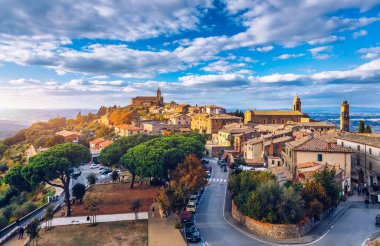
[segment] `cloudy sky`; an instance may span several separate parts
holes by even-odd
[[[127,105],[131,97],[139,95],[153,95],[157,87],[161,88],[166,101],[196,104],[218,104],[228,108],[288,108],[295,94],[300,95],[304,107],[337,106],[345,97],[353,106],[380,107],[380,0],[303,0],[127,0],[53,0],[28,1],[24,0],[0,0],[0,107],[16,108],[95,108],[101,105]]]

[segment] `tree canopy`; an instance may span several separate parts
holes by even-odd
[[[181,134],[175,134],[177,135],[166,136],[153,139],[132,148],[121,158],[121,163],[132,172],[134,172],[141,177],[167,178],[168,170],[173,170],[176,168],[177,164],[183,162],[186,155],[193,154],[199,157],[202,156],[204,149],[204,144],[201,139],[201,138],[194,134],[189,135]]]

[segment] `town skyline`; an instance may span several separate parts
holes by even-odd
[[[53,4],[39,4],[35,6],[27,6],[20,1],[14,1],[2,10],[0,29],[0,108],[96,108],[102,105],[128,105],[131,98],[140,95],[153,95],[158,86],[162,89],[164,97],[177,102],[202,105],[217,104],[229,108],[289,108],[289,102],[297,93],[302,99],[305,107],[329,107],[340,104],[346,98],[353,106],[379,108],[380,48],[376,32],[379,27],[379,1],[342,1],[338,4],[332,1],[316,2],[302,2],[272,1],[259,3],[243,0],[238,2],[232,1],[194,1],[150,2],[148,6],[142,1],[129,4],[96,2],[91,6],[87,1],[75,6],[69,1],[60,1]],[[61,16],[61,9],[65,9],[68,15]]]

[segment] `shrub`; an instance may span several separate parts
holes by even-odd
[[[90,185],[92,185],[96,183],[97,179],[97,178],[96,174],[92,173],[91,173],[87,175],[87,180]]]

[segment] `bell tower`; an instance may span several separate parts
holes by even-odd
[[[349,105],[347,101],[348,100],[344,100],[341,105],[340,110],[340,130],[343,131],[349,132]]]
[[[293,111],[297,111],[301,112],[302,108],[301,107],[301,101],[299,96],[297,94],[294,98],[293,103]]]
[[[159,106],[163,106],[164,105],[164,101],[163,101],[164,99],[161,94],[161,91],[159,87],[158,86],[157,93],[157,103]]]

